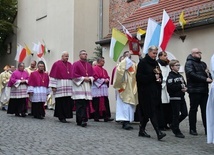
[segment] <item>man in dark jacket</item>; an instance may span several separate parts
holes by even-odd
[[[205,129],[205,134],[206,132],[206,107],[208,96],[208,84],[212,82],[211,74],[210,74],[206,64],[205,62],[201,61],[201,54],[202,54],[199,49],[195,48],[193,49],[192,49],[191,53],[187,58],[185,66],[185,71],[187,80],[187,84],[190,101],[189,121],[190,130],[190,134],[193,135],[198,135],[196,128],[197,114],[197,110],[199,105],[200,105],[202,117],[203,124]]]
[[[147,122],[150,120],[157,134],[157,136],[158,140],[159,140],[166,136],[166,134],[161,132],[158,125],[158,115],[160,111],[161,101],[161,90],[162,76],[161,71],[158,64],[156,60],[156,57],[158,52],[158,48],[154,46],[152,46],[148,49],[148,53],[138,64],[136,76],[137,83],[138,89],[139,109],[140,127],[139,132],[139,136],[144,137],[150,137],[150,135],[146,133],[145,129],[146,127]]]

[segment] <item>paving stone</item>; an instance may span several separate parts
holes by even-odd
[[[158,141],[154,129],[149,122],[147,126],[147,131],[151,136],[151,138],[138,137],[138,131],[139,127],[138,123],[134,123],[131,125],[135,128],[130,131],[123,130],[120,123],[112,122],[94,122],[93,120],[89,120],[87,128],[83,128],[76,125],[75,120],[75,114],[73,119],[68,119],[69,123],[60,123],[57,118],[53,118],[53,111],[47,109],[46,114],[46,118],[43,120],[38,120],[28,116],[24,118],[6,114],[5,111],[0,111],[0,155],[72,155],[112,155],[148,155],[155,154],[159,155],[167,154],[178,155],[182,154],[195,155],[207,155],[214,154],[214,149],[213,144],[207,144],[201,120],[197,124],[198,136],[193,136],[189,134],[188,119],[181,123],[181,130],[185,136],[185,139],[176,138],[171,131],[164,131],[168,135],[162,139],[164,140]]]

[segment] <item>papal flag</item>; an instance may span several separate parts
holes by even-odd
[[[111,58],[116,62],[125,46],[128,40],[126,35],[115,28],[113,28],[112,31],[112,35],[110,47],[110,55],[109,53],[110,58]]]
[[[25,46],[26,52],[29,56],[32,52],[31,51],[27,45],[26,43]]]
[[[186,24],[186,20],[184,18],[184,11],[182,11],[179,17],[179,22],[182,28],[183,30],[184,28],[184,27]]]
[[[137,35],[136,36],[138,40],[141,40],[141,36],[145,34],[146,32],[146,31],[139,28],[138,27]]]

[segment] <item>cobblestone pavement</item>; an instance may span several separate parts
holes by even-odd
[[[46,118],[43,120],[34,119],[29,116],[24,118],[6,114],[4,111],[0,111],[0,155],[78,155],[131,155],[143,155],[169,155],[178,155],[182,154],[191,155],[205,155],[214,154],[214,148],[213,144],[207,144],[201,122],[197,122],[199,136],[188,135],[188,121],[186,120],[182,123],[181,128],[186,137],[182,139],[174,137],[171,131],[166,131],[167,136],[163,140],[159,141],[157,139],[154,131],[150,123],[148,124],[147,131],[153,137],[147,138],[138,137],[138,123],[133,123],[134,130],[128,131],[122,129],[120,123],[112,122],[96,122],[89,120],[87,128],[83,128],[76,125],[75,119],[68,119],[69,123],[60,123],[57,119],[53,117],[53,111],[47,110]]]

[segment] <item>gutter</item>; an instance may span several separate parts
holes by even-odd
[[[99,35],[99,39],[100,41],[103,37],[103,0],[100,0],[99,7],[99,34],[98,37]]]

